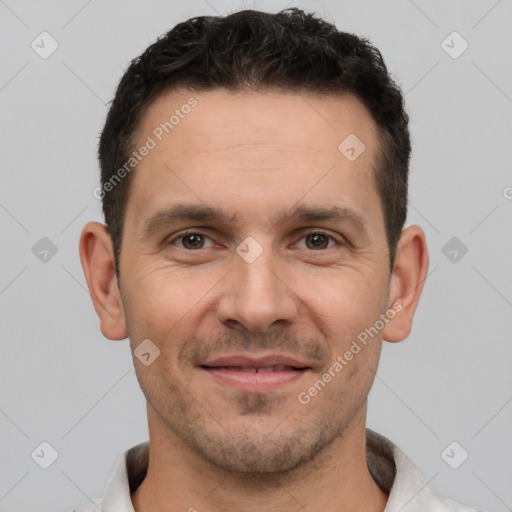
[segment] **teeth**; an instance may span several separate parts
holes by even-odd
[[[250,373],[269,373],[273,372],[290,371],[294,369],[290,366],[284,365],[272,365],[274,366],[262,367],[246,367],[230,366],[222,367],[229,370],[245,372]]]
[[[251,373],[258,373],[258,369],[253,367],[231,367],[231,369],[244,372]]]

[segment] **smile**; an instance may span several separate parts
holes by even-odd
[[[228,370],[240,372],[255,373],[266,373],[277,372],[290,371],[301,370],[301,368],[295,368],[291,366],[281,365],[274,365],[272,366],[261,367],[241,366],[220,366],[215,368],[219,369]]]
[[[257,393],[268,392],[282,388],[295,382],[302,378],[309,368],[298,368],[287,365],[273,365],[269,366],[218,366],[214,367],[204,366],[200,368],[207,373],[218,383],[224,386],[228,386],[244,392]]]

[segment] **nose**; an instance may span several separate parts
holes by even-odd
[[[233,257],[233,267],[224,280],[224,287],[217,306],[217,316],[219,321],[231,328],[238,328],[242,326],[246,329],[253,332],[265,332],[276,324],[284,326],[292,324],[298,318],[298,298],[292,290],[287,273],[280,270],[269,250],[265,250],[256,261],[249,263],[235,253]]]

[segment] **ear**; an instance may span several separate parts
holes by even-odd
[[[413,320],[427,274],[429,261],[425,234],[419,226],[413,225],[403,230],[398,244],[391,278],[388,309],[395,311],[395,315],[386,325],[383,331],[383,338],[390,342],[400,342],[410,334]]]
[[[94,307],[100,319],[100,328],[104,336],[112,340],[121,340],[127,337],[126,323],[115,270],[114,252],[110,235],[104,225],[97,222],[90,222],[83,228],[80,239],[80,259]]]

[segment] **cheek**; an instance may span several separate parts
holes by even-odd
[[[218,275],[197,275],[187,274],[185,270],[173,268],[166,268],[150,269],[146,268],[130,281],[123,295],[128,328],[130,338],[142,338],[154,339],[156,343],[162,343],[169,338],[173,338],[189,324],[194,321],[201,309],[203,301],[207,300],[215,285],[219,280]]]
[[[303,296],[303,303],[310,311],[312,318],[316,318],[319,323],[319,327],[328,339],[333,340],[334,348],[338,351],[343,349],[345,345],[350,343],[360,332],[374,324],[382,310],[382,306],[385,296],[384,286],[376,278],[368,276],[354,269],[346,267],[322,277],[303,276],[301,288],[305,290]]]
[[[338,389],[342,388],[351,393],[360,393],[365,396],[373,381],[378,365],[382,343],[382,329],[375,329],[376,322],[380,318],[385,290],[372,280],[358,279],[338,290],[338,297],[332,301],[337,311],[333,311],[332,342],[333,357],[330,369],[331,374],[337,375]]]

